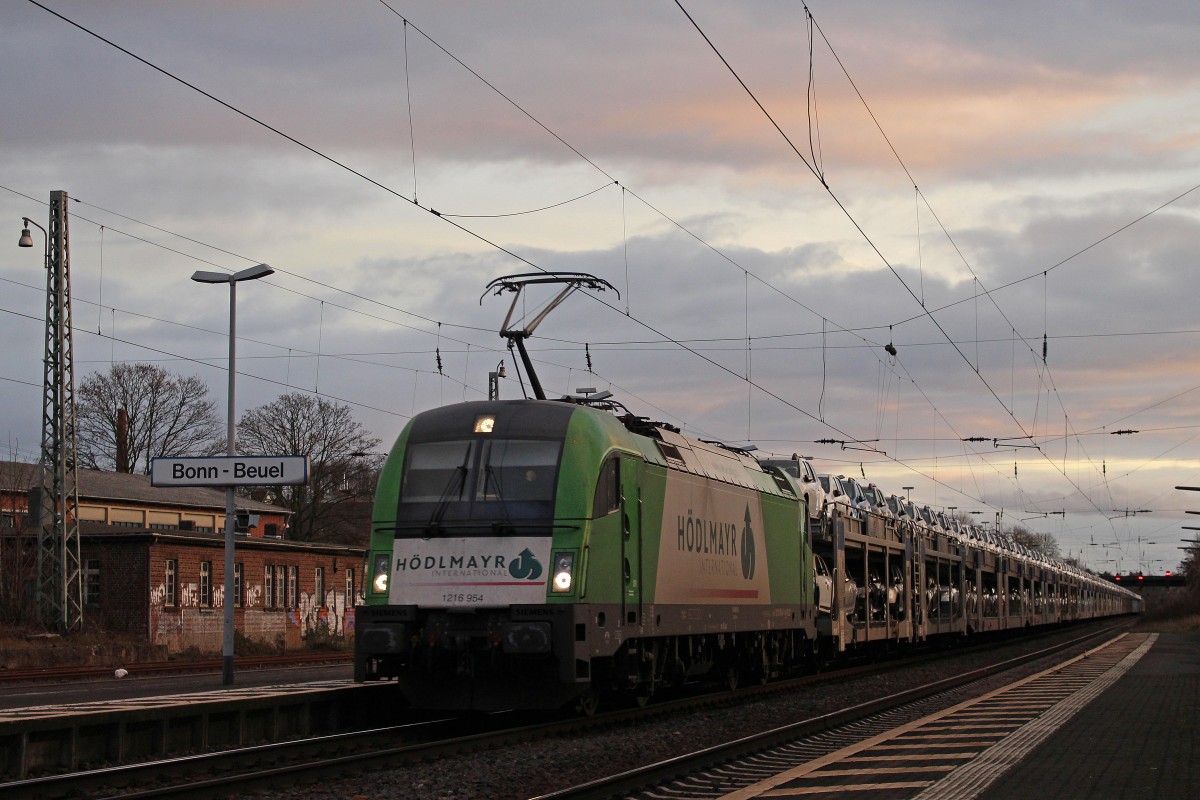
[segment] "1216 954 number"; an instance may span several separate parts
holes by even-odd
[[[448,603],[478,603],[483,602],[484,598],[483,594],[473,593],[447,593],[443,595],[443,602]]]

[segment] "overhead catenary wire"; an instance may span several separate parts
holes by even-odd
[[[397,197],[411,203],[415,206],[421,208],[463,231],[465,233],[503,252],[529,266],[540,271],[544,271],[540,266],[514,252],[510,249],[506,248],[475,232],[453,221],[440,216],[432,209],[418,204],[397,191],[370,177],[361,172],[350,167],[339,160],[332,157],[269,124],[262,121],[250,114],[235,107],[230,104],[203,90],[191,83],[156,65],[120,46],[108,39],[67,18],[62,15],[47,8],[35,0],[28,0],[32,3],[88,34],[93,36],[168,77],[177,81],[219,104],[253,122],[277,134],[317,156],[330,162],[342,168]],[[582,158],[596,167],[594,163],[556,134],[522,109],[520,110],[536,122],[539,126],[543,128]],[[467,68],[486,84],[491,87],[492,85],[468,67]],[[803,157],[791,142],[788,140],[794,152],[804,161]],[[611,178],[609,175],[597,166],[604,175]],[[514,106],[520,109],[520,106],[509,100]],[[776,127],[782,135],[783,132],[776,123]],[[793,404],[787,403],[792,407],[801,410]],[[839,434],[846,435],[845,432],[838,430]],[[716,364],[710,359],[704,359],[711,363]],[[451,55],[452,58],[461,63],[457,58]],[[772,396],[779,398],[777,394],[772,393]],[[413,27],[424,35],[415,25]],[[509,99],[503,93],[499,93],[507,99]],[[865,234],[859,227],[860,232],[865,236]],[[823,420],[819,420],[824,424],[828,424]],[[499,92],[499,90],[492,87],[495,91]],[[765,108],[763,108],[764,113],[767,113]],[[809,165],[810,171],[812,171],[811,165]],[[762,108],[761,103],[758,104]],[[695,353],[694,349],[691,352]]]
[[[746,337],[747,341],[747,346],[749,349],[751,339],[752,338],[748,336]],[[414,189],[414,198],[415,196],[415,187]],[[467,344],[468,348],[470,345],[468,342]],[[663,340],[666,341],[670,341],[668,340]]]
[[[851,224],[862,239],[899,282],[908,294],[924,309],[924,303],[903,278],[834,191],[802,154],[745,82],[679,0],[675,0],[677,6],[716,55],[796,156],[820,181],[827,194]],[[1012,420],[1024,434],[1029,435],[1028,431],[1015,414],[1002,400],[981,372],[973,370],[977,378],[1000,405],[1005,408]],[[970,360],[934,315],[926,310],[925,316],[939,331],[954,348],[966,364],[970,365]],[[918,185],[867,105],[868,111],[913,186]],[[1079,484],[1063,471],[1062,477],[1070,483],[1080,495],[1094,505],[1095,503]],[[1055,462],[1043,453],[1048,462],[1057,469]],[[854,85],[855,92],[862,96]],[[819,24],[815,27],[820,30]]]
[[[539,271],[545,271],[542,267],[499,244],[449,219],[440,216],[432,209],[417,203],[399,192],[313,147],[202,89],[188,81],[153,63],[99,34],[48,8],[35,0],[27,0],[31,3],[87,34],[92,36],[171,79],[176,81],[244,118],[276,134],[309,152],[345,170],[394,196],[428,212],[473,237],[516,259],[526,265]],[[606,172],[552,131],[522,109],[527,116],[582,158],[594,166],[603,174],[611,178]],[[492,85],[464,64],[463,66],[469,70],[487,85],[499,93]],[[676,341],[656,331],[667,341]],[[710,359],[704,358],[709,363],[720,366]],[[835,428],[837,432],[843,435],[850,435]],[[423,34],[414,24],[413,29]],[[509,100],[516,108],[521,107]],[[451,54],[451,58],[462,63]],[[790,406],[799,410],[793,403]]]

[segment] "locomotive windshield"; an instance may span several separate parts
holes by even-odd
[[[410,530],[412,536],[427,536],[436,531],[453,532],[460,535],[467,529],[479,529],[480,534],[510,522],[550,521],[552,517],[561,440],[474,437],[467,439],[409,444],[402,478],[397,517],[400,535]]]

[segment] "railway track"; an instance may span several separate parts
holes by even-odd
[[[257,788],[268,788],[275,792],[287,784],[313,784],[340,775],[449,758],[531,741],[550,741],[608,728],[615,729],[660,717],[746,702],[749,698],[827,681],[845,681],[852,675],[892,668],[891,664],[866,666],[759,687],[682,699],[593,717],[535,722],[510,714],[495,714],[469,719],[437,719],[366,731],[347,733],[33,779],[0,785],[0,796],[105,798],[208,797],[236,794]],[[918,700],[1096,638],[1120,626],[1108,626],[1099,631],[981,669],[975,669],[940,683],[852,707],[805,722],[813,730],[823,730],[893,707]],[[621,779],[643,787],[655,778],[654,768],[662,768],[674,776],[709,757],[728,761],[730,753],[714,751],[610,779],[611,785],[582,786],[544,797],[563,798],[608,797],[621,790]],[[770,746],[769,739],[745,745],[757,751]]]

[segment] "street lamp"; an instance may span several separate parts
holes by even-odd
[[[503,359],[497,366],[495,371],[489,372],[488,377],[489,382],[488,387],[488,400],[499,400],[498,379],[507,377]]]
[[[236,317],[236,283],[257,279],[272,275],[274,270],[266,264],[260,264],[231,274],[205,271],[196,271],[192,277],[193,281],[211,284],[227,283],[229,288],[228,422],[227,441],[227,456],[236,457],[235,389]],[[222,663],[222,683],[230,686],[233,682],[234,624],[234,539],[236,511],[234,486],[227,486],[226,491],[225,551],[223,640]]]
[[[24,227],[19,238],[18,247],[29,248],[34,246],[33,240],[29,226],[32,225],[38,228],[43,233],[45,244],[44,265],[48,270],[50,261],[50,256],[48,234],[45,228],[39,224],[28,218],[23,218]]]

